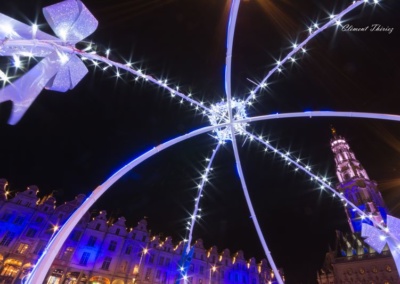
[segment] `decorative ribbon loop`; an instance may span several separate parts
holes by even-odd
[[[365,238],[365,242],[371,246],[375,250],[379,253],[381,253],[385,245],[387,244],[391,253],[395,263],[398,271],[400,272],[400,245],[398,239],[396,239],[400,237],[400,220],[392,216],[387,215],[387,229],[389,233],[387,233],[377,228],[365,223],[362,224],[362,231],[361,235]]]
[[[42,90],[44,88],[55,91],[64,92],[75,87],[88,72],[86,67],[79,57],[72,53],[59,52],[56,47],[52,50],[49,48],[38,47],[34,45],[12,46],[3,45],[0,49],[0,56],[24,56],[27,54],[38,57],[46,57],[23,76],[0,91],[0,102],[11,100],[13,103],[13,108],[9,123],[16,124],[21,118]],[[61,40],[64,45],[71,45],[71,47],[91,34],[97,29],[98,22],[80,0],[68,0],[43,8],[44,16],[55,33]],[[51,41],[56,42],[60,40],[52,36],[28,26],[7,16],[0,14],[0,40],[12,39],[29,41],[33,39]]]
[[[66,1],[43,8],[43,13],[50,26],[58,37],[64,41],[74,44],[82,40],[94,32],[97,28],[98,22],[82,2],[78,0],[66,0]]]
[[[19,79],[0,90],[0,102],[9,100],[13,101],[13,107],[9,121],[9,124],[15,124],[19,121],[38,95],[48,83],[57,73],[61,66],[58,53],[54,52],[41,61]]]
[[[385,234],[382,233],[382,231],[366,223],[362,223],[362,229],[361,236],[365,238],[365,242],[369,245],[376,251],[379,253],[381,253],[386,244],[386,238]]]
[[[88,72],[88,70],[84,64],[76,55],[72,55],[67,63],[61,66],[60,70],[57,73],[47,84],[46,89],[61,92],[65,92],[74,88],[83,78]]]

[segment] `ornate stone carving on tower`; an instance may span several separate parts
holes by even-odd
[[[317,280],[319,284],[343,283],[400,283],[400,281],[395,264],[388,247],[385,247],[381,254],[377,253],[374,249],[366,244],[361,236],[361,228],[362,222],[369,223],[367,219],[362,220],[348,205],[345,210],[352,233],[336,231],[336,241],[334,250],[330,249],[326,256],[324,264],[320,271],[317,274]],[[377,187],[377,182],[370,180],[366,171],[357,159],[344,138],[336,133],[336,129],[332,128],[331,148],[333,152],[336,168],[336,172],[339,182],[336,187],[337,191],[344,196],[361,210],[379,222],[383,221],[386,222],[387,211],[381,195]]]
[[[387,213],[387,210],[381,195],[377,187],[377,183],[374,181],[369,179],[367,172],[356,158],[345,139],[337,134],[335,129],[332,128],[331,148],[334,154],[334,158],[336,166],[336,173],[340,183],[336,187],[336,189],[359,208],[378,222],[385,222]],[[360,218],[349,206],[346,211],[350,227],[353,233],[361,233],[361,223],[367,221]]]

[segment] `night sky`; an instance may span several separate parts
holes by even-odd
[[[70,200],[79,193],[88,194],[121,167],[142,153],[163,142],[209,124],[207,119],[187,104],[182,105],[165,91],[130,75],[117,79],[111,67],[106,72],[91,66],[88,74],[73,91],[65,93],[43,91],[19,124],[10,127],[7,123],[12,104],[7,102],[0,105],[0,177],[8,179],[12,191],[20,191],[33,184],[39,187],[41,196],[53,192],[59,202]],[[310,110],[355,111],[400,114],[400,55],[398,45],[400,41],[400,1],[388,0],[376,5],[361,6],[343,19],[344,23],[361,28],[375,24],[394,29],[390,32],[348,32],[332,27],[307,44],[307,54],[298,56],[295,64],[286,64],[281,74],[272,76],[269,87],[249,110],[248,116]],[[110,58],[122,62],[129,59],[153,77],[165,78],[185,93],[192,92],[194,97],[207,103],[219,102],[224,95],[225,32],[230,0],[138,0],[134,1],[86,0],[85,4],[99,21],[99,27],[89,39],[94,42],[99,53],[111,48]],[[284,268],[288,283],[313,283],[329,245],[333,243],[335,229],[348,230],[342,204],[317,188],[305,175],[284,164],[280,158],[264,151],[264,147],[239,137],[240,154],[248,187],[268,244],[278,266]],[[152,234],[172,235],[177,242],[183,237],[185,220],[192,208],[200,173],[217,141],[206,134],[177,145],[152,158],[123,177],[94,206],[93,211],[106,209],[112,217],[125,216],[131,227],[146,215]],[[286,149],[312,166],[313,171],[329,177],[336,184],[333,156],[330,149],[331,124],[344,136],[372,179],[378,182],[391,215],[399,217],[400,185],[400,124],[393,122],[340,118],[302,118],[253,123],[248,129],[267,138],[280,149]],[[273,67],[276,60],[290,51],[291,43],[305,39],[307,27],[316,21],[325,22],[330,12],[337,13],[349,5],[350,1],[303,0],[295,1],[248,0],[242,3],[238,18],[233,54],[232,87],[234,96],[241,98]],[[249,215],[236,171],[231,144],[227,143],[216,156],[213,172],[201,203],[204,214],[195,232],[195,239],[202,237],[207,247],[216,244],[220,250],[229,247],[233,253],[242,248],[247,258],[254,256],[259,260],[264,257]],[[41,24],[45,23],[40,9],[55,1],[4,0],[0,12],[27,23],[36,19]],[[10,60],[2,58],[0,68],[5,71]],[[41,29],[50,32],[44,24]]]

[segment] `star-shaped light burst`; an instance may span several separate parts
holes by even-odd
[[[265,240],[252,205],[242,168],[235,136],[242,135],[265,146],[265,150],[275,153],[288,165],[309,175],[313,181],[319,184],[321,190],[328,190],[343,201],[345,206],[349,206],[363,218],[368,218],[367,215],[334,189],[326,178],[313,173],[309,165],[303,163],[299,157],[295,157],[290,152],[276,148],[261,136],[253,134],[249,129],[249,123],[253,121],[287,118],[310,117],[352,117],[382,119],[400,121],[400,116],[383,114],[344,112],[324,112],[318,111],[262,115],[257,117],[247,117],[246,106],[250,105],[260,91],[264,89],[270,76],[276,72],[282,72],[283,65],[288,62],[297,62],[296,53],[306,53],[305,45],[314,37],[331,26],[340,26],[343,17],[348,13],[364,3],[377,4],[378,1],[361,0],[355,1],[344,10],[336,15],[331,15],[325,24],[315,23],[309,28],[309,35],[300,43],[294,43],[290,52],[277,62],[276,66],[251,90],[245,99],[233,99],[231,93],[231,67],[234,33],[240,0],[232,0],[228,30],[225,77],[226,100],[209,106],[181,92],[178,87],[171,86],[165,79],[157,79],[148,75],[141,69],[135,69],[130,62],[120,63],[109,59],[110,50],[105,51],[105,57],[91,50],[91,44],[83,50],[76,49],[75,44],[93,32],[97,26],[97,22],[80,0],[67,0],[60,3],[44,8],[45,17],[58,38],[39,31],[37,25],[28,26],[4,15],[0,14],[0,56],[9,56],[13,58],[15,68],[21,68],[22,62],[19,57],[27,56],[44,57],[42,61],[16,81],[12,83],[6,72],[0,71],[0,80],[7,86],[0,91],[0,102],[11,100],[15,104],[10,121],[12,125],[19,120],[43,88],[59,91],[71,90],[88,71],[81,60],[91,61],[95,67],[105,71],[114,68],[117,79],[121,75],[121,71],[126,71],[136,76],[136,80],[148,81],[168,91],[172,97],[180,98],[180,103],[187,102],[193,106],[209,119],[211,125],[198,129],[157,146],[137,158],[122,168],[96,189],[72,215],[52,239],[35,267],[26,283],[42,283],[51,265],[66,239],[82,217],[104,192],[126,173],[144,161],[171,146],[195,136],[213,131],[215,137],[219,142],[213,151],[202,174],[194,204],[194,209],[187,221],[186,243],[183,258],[185,263],[190,259],[191,244],[194,225],[201,216],[200,200],[209,176],[215,156],[221,145],[228,141],[232,142],[238,173],[253,222],[266,256],[273,270],[278,284],[283,282]],[[400,224],[397,219],[388,216],[388,232],[365,225],[365,236],[370,237],[366,240],[379,251],[388,243],[394,257],[398,258],[396,235],[400,235]],[[182,280],[187,281],[187,269],[180,271]],[[383,226],[370,219],[377,228]]]
[[[372,247],[376,252],[381,253],[384,248],[387,244],[395,262],[398,271],[400,271],[400,244],[399,240],[400,236],[400,219],[396,218],[392,216],[388,215],[387,218],[387,227],[379,229],[366,223],[362,223],[362,231],[361,233],[362,237],[366,238],[364,241]]]

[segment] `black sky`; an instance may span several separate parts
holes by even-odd
[[[105,72],[90,66],[90,72],[75,89],[65,94],[43,91],[18,126],[10,126],[6,123],[11,107],[10,103],[0,104],[0,175],[9,181],[11,189],[19,191],[35,183],[43,195],[53,191],[59,201],[69,200],[79,193],[88,194],[114,172],[135,157],[161,143],[209,123],[186,104],[182,106],[165,91],[127,75],[117,81],[113,70]],[[400,27],[398,20],[400,5],[399,1],[387,0],[376,6],[362,6],[343,19],[356,28],[376,24],[393,28],[393,32],[345,32],[332,27],[307,45],[308,52],[293,65],[286,63],[284,73],[272,77],[269,88],[249,111],[249,115],[315,110],[361,111],[399,114],[400,74]],[[99,29],[90,37],[100,53],[111,47],[111,58],[120,61],[129,58],[153,77],[167,78],[185,92],[191,91],[196,99],[217,103],[224,95],[223,73],[225,57],[225,35],[229,4],[221,0],[178,0],[130,1],[88,0],[84,2],[99,21]],[[288,283],[314,283],[316,270],[320,265],[337,229],[347,229],[341,204],[316,188],[306,176],[283,164],[280,158],[263,152],[263,147],[239,139],[242,160],[248,187],[268,244],[278,265],[286,270]],[[184,232],[184,218],[192,207],[196,180],[216,142],[208,134],[180,144],[154,157],[125,176],[96,204],[94,210],[106,209],[115,215],[125,215],[131,227],[145,215],[153,232],[173,236],[178,241]],[[372,179],[378,180],[391,214],[400,215],[396,205],[400,199],[397,183],[399,169],[400,127],[398,123],[356,119],[309,118],[254,123],[250,128],[267,137],[281,149],[286,149],[310,163],[315,171],[329,176],[335,184],[334,162],[330,150],[330,125],[334,125],[339,133],[345,136]],[[235,37],[232,80],[234,96],[242,97],[253,85],[248,79],[259,81],[273,66],[275,60],[290,51],[290,42],[305,38],[308,25],[316,20],[325,21],[329,12],[340,12],[350,1],[283,1],[249,0],[241,4]],[[232,253],[243,248],[247,257],[263,258],[263,253],[253,228],[237,176],[231,146],[228,142],[217,156],[213,173],[202,204],[205,215],[194,235],[204,239],[206,246],[230,247]],[[24,22],[37,18],[39,23],[45,23],[40,10],[54,1],[3,0],[0,11]],[[7,60],[1,58],[1,69],[6,70]]]

